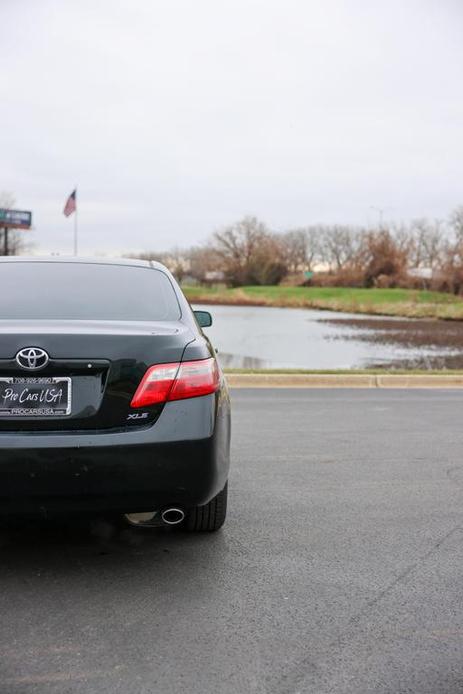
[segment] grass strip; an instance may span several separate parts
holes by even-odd
[[[220,287],[192,287],[186,286],[182,288],[190,302],[199,304],[247,306],[262,306],[296,308],[308,308],[360,314],[382,315],[409,318],[422,318],[448,320],[463,320],[463,298],[451,294],[424,290],[392,289],[375,289],[332,287],[303,287],[253,286],[227,289]]]

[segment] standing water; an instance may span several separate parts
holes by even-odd
[[[209,310],[213,317],[213,326],[204,330],[217,350],[222,366],[230,368],[274,368],[343,369],[376,367],[393,368],[463,368],[463,322],[415,320],[333,312],[319,310],[241,306],[204,306],[194,305],[198,309]]]

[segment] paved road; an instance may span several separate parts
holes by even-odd
[[[234,392],[234,459],[229,520],[222,534],[194,537],[158,530],[143,534],[133,530],[111,535],[111,526],[3,529],[0,574],[0,694],[58,694],[77,693],[146,694],[311,693],[452,694],[463,691],[463,393],[450,391],[242,390]]]

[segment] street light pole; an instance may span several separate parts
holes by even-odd
[[[378,211],[379,219],[379,228],[382,229],[383,225],[384,212],[384,208],[382,208],[374,206],[370,206],[370,209],[375,210],[377,213]]]
[[[384,212],[394,210],[394,207],[388,206],[384,207],[372,206],[371,204],[370,209],[374,210],[378,213],[379,221],[379,229],[382,230],[384,229]]]

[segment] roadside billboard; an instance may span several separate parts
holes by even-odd
[[[32,213],[29,211],[25,211],[6,209],[0,208],[0,228],[25,229],[30,229],[32,224]]]

